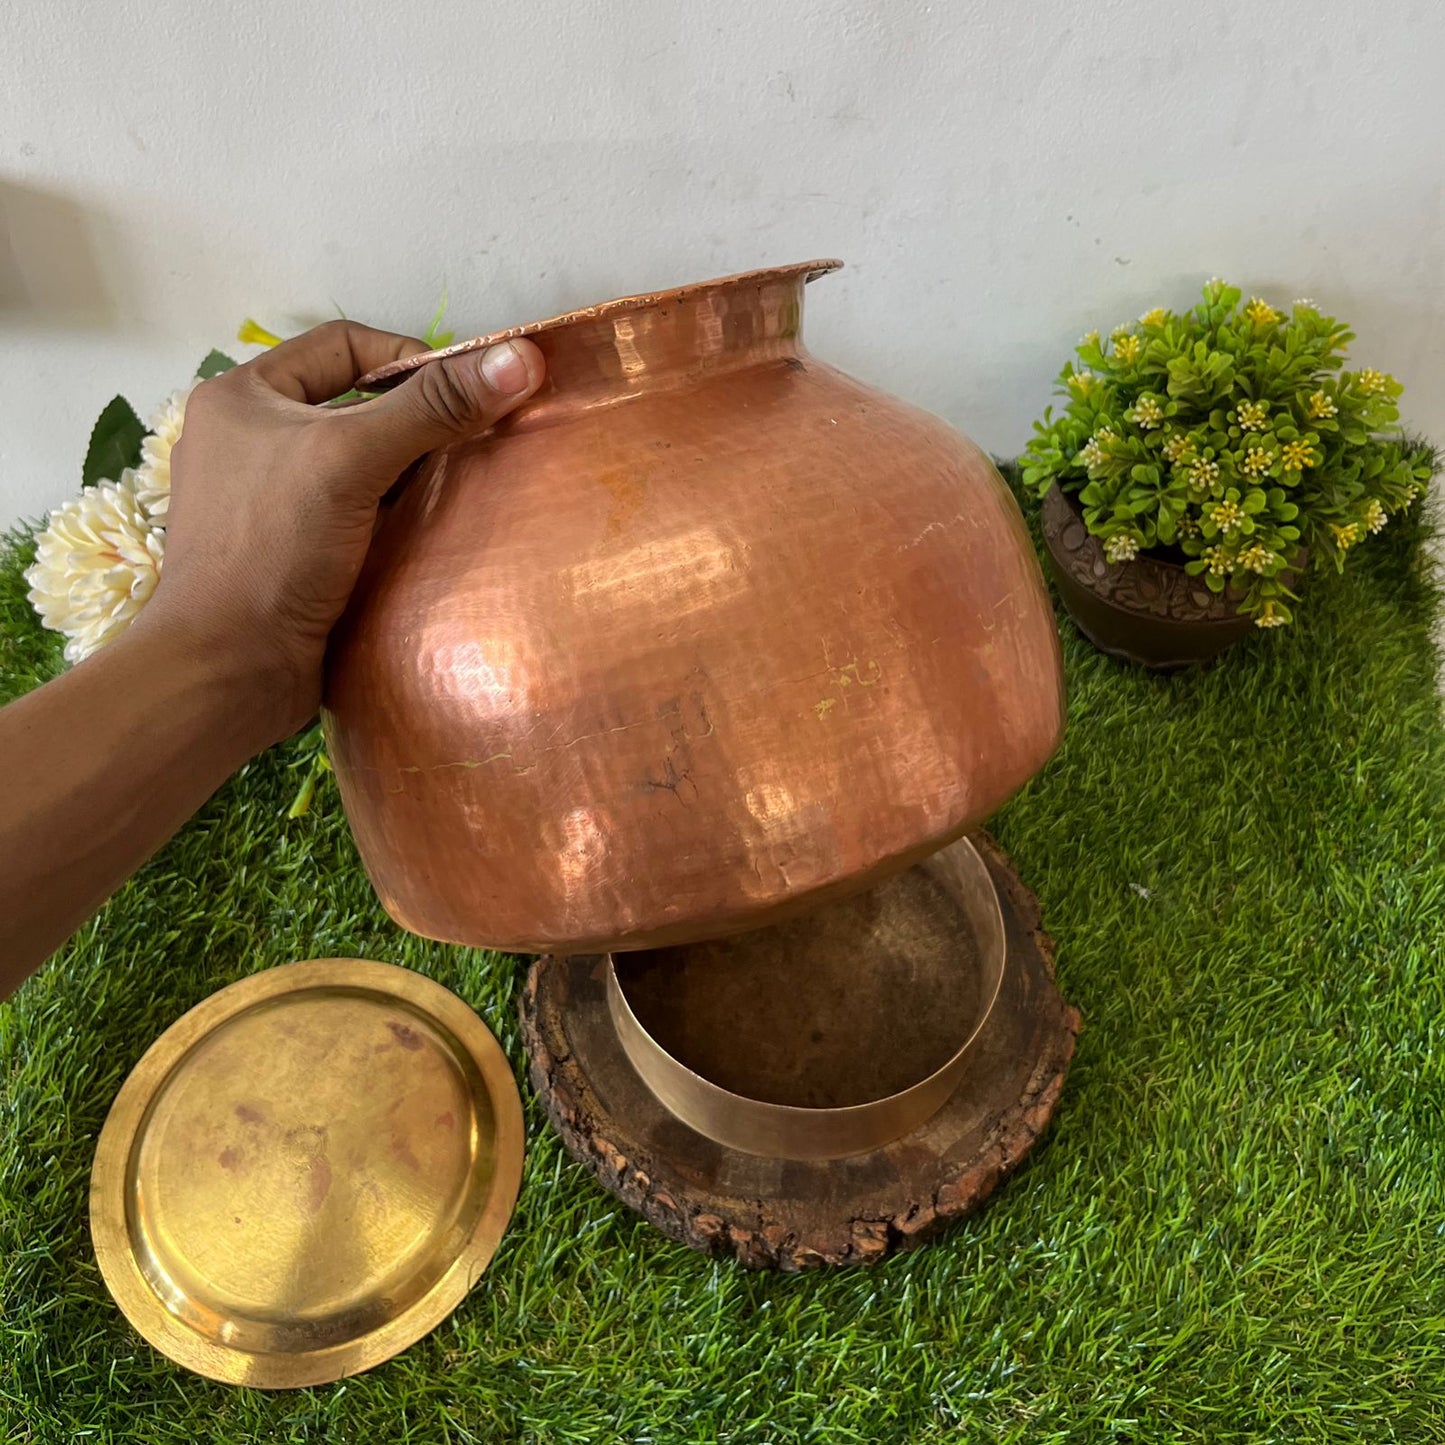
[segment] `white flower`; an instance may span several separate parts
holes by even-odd
[[[1189,465],[1186,479],[1190,488],[1201,493],[1211,490],[1218,479],[1220,472],[1219,464],[1209,459],[1197,459]]]
[[[174,392],[147,421],[149,433],[142,442],[142,462],[136,473],[135,489],[137,497],[149,516],[163,527],[167,521],[170,490],[170,461],[172,451],[181,434],[187,400],[196,383]]]
[[[1138,540],[1127,534],[1116,534],[1107,539],[1104,549],[1107,563],[1118,564],[1133,560],[1138,555],[1139,547]]]
[[[1125,413],[1126,419],[1131,420],[1143,430],[1155,429],[1163,423],[1164,411],[1158,400],[1146,393],[1139,397],[1133,409]]]
[[[1236,409],[1235,417],[1241,429],[1247,431],[1263,431],[1267,424],[1267,409],[1264,404],[1252,401],[1242,401]]]
[[[1267,474],[1271,465],[1271,456],[1265,448],[1252,446],[1245,450],[1239,463],[1240,470],[1247,478],[1256,479]]]
[[[74,664],[118,637],[152,596],[162,564],[164,536],[137,499],[134,474],[127,471],[118,482],[102,481],[52,512],[48,527],[39,536],[35,563],[25,572],[29,599],[46,627],[66,635],[65,658]]]
[[[1292,306],[1299,308],[1308,308],[1315,309],[1317,305],[1313,298],[1303,297],[1293,299]]]

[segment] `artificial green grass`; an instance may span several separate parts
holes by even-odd
[[[1315,584],[1294,628],[1255,637],[1211,670],[1162,679],[1096,655],[1064,624],[1071,725],[1062,753],[994,823],[1056,935],[1061,985],[1086,1022],[1059,1116],[1032,1158],[985,1212],[930,1248],[872,1270],[797,1277],[751,1275],[673,1245],[604,1193],[565,1157],[524,1082],[530,1143],[520,1206],[491,1270],[451,1320],[393,1362],[333,1387],[275,1395],[214,1385],[173,1367],[134,1336],[105,1293],[87,1239],[86,1188],[94,1141],[119,1083],[150,1041],[187,1008],[235,977],[301,957],[356,954],[401,963],[440,979],[481,1011],[523,1075],[513,1011],[522,963],[409,938],[390,924],[368,888],[329,784],[311,817],[283,820],[298,779],[280,754],[249,767],[0,1014],[0,1415],[7,1440],[367,1442],[795,1441],[1424,1441],[1445,1439],[1445,762],[1430,629],[1437,601],[1421,561],[1419,524],[1405,523],[1360,550],[1348,575]],[[0,569],[0,696],[19,693],[52,673],[57,650],[31,618],[18,577],[28,546],[18,538]]]

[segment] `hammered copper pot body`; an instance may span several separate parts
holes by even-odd
[[[1037,563],[1015,503],[987,457],[938,419],[858,382],[807,354],[800,333],[803,282],[831,265],[815,262],[613,303],[525,329],[545,353],[549,375],[541,394],[493,432],[428,457],[389,512],[330,652],[324,714],[328,744],[358,848],[387,911],[405,928],[437,939],[525,951],[615,951],[677,943],[762,926],[901,869],[981,821],[1044,763],[1062,735],[1063,697],[1057,634]]]

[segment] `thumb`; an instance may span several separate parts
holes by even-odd
[[[500,343],[484,350],[441,359],[422,365],[403,385],[370,402],[338,413],[350,426],[369,465],[375,467],[383,492],[407,466],[425,453],[481,433],[534,394],[545,376],[545,361],[535,343],[522,339]]]

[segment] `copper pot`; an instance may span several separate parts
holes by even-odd
[[[988,816],[1046,761],[1062,734],[1063,696],[1058,640],[1038,565],[1015,503],[987,457],[942,422],[814,360],[800,341],[803,284],[839,263],[814,261],[616,301],[501,334],[531,334],[548,361],[544,390],[494,431],[427,458],[388,514],[350,607],[332,638],[324,710],[327,740],[358,847],[385,908],[406,929],[447,941],[533,952],[619,951],[694,941],[769,924],[899,871]]]

